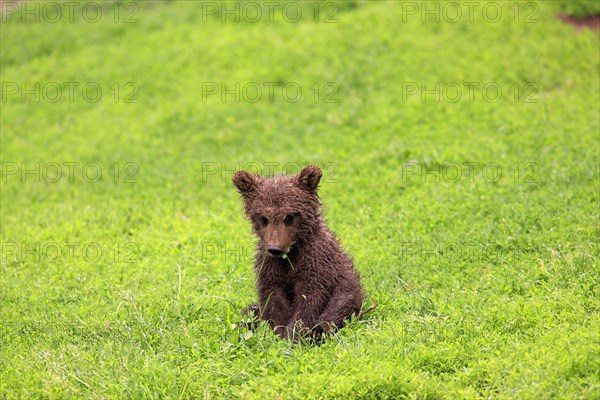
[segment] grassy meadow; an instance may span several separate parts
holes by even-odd
[[[4,2],[1,26],[1,137],[0,398],[350,399],[354,398],[477,399],[600,399],[599,138],[600,123],[599,32],[577,29],[556,17],[563,10],[598,13],[598,2],[477,2],[343,1],[220,2],[178,1],[134,2]],[[327,222],[354,259],[366,292],[365,307],[377,303],[376,309],[350,323],[319,346],[281,341],[264,325],[251,332],[240,326],[242,308],[256,299],[252,261],[255,241],[230,178],[240,168],[267,174],[294,173],[311,162],[325,170],[320,190]]]

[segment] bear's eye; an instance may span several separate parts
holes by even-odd
[[[287,214],[284,220],[284,224],[287,225],[291,225],[293,222],[294,217],[293,216],[288,214],[288,216]]]
[[[269,220],[268,219],[267,217],[262,216],[260,219],[261,224],[264,226],[268,225]]]

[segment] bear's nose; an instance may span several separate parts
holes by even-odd
[[[280,248],[273,246],[271,246],[267,248],[268,253],[273,256],[278,257],[282,256],[283,252]]]

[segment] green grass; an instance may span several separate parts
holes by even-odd
[[[574,16],[578,18],[583,18],[587,17],[600,15],[600,2],[596,1],[564,1],[560,0],[556,3],[560,8],[561,11],[568,15]]]
[[[108,3],[98,23],[82,19],[80,3],[73,22],[24,21],[16,14],[1,24],[2,84],[1,303],[0,398],[517,398],[600,398],[598,199],[599,171],[599,44],[597,31],[579,31],[555,18],[562,8],[557,2],[522,3],[516,23],[514,2],[500,2],[504,16],[494,24],[482,16],[480,5],[471,23],[466,15],[455,23],[411,13],[399,1],[349,2],[322,12],[315,24],[313,3],[303,3],[303,20],[291,24],[276,13],[273,22],[221,21],[219,16],[206,16],[199,2],[140,2],[132,23],[114,22]],[[321,190],[327,221],[354,258],[369,298],[379,306],[364,318],[353,321],[320,346],[279,341],[264,325],[253,333],[240,328],[240,310],[255,299],[251,256],[254,239],[228,175],[235,167],[269,163],[302,165],[316,162],[328,168]],[[272,103],[265,92],[256,103],[217,95],[203,99],[203,82],[235,84],[277,82]],[[70,102],[64,82],[97,83],[104,91],[98,102],[87,102],[79,90]],[[34,88],[37,81],[46,91],[39,101],[12,93],[15,84]],[[452,102],[457,85],[464,89],[465,82],[479,82],[473,98]],[[304,96],[295,104],[282,98],[281,88],[292,84],[301,87]],[[504,91],[497,103],[483,96],[479,89],[493,82]],[[408,92],[422,84],[447,90],[440,98]],[[64,95],[53,104],[55,85],[62,85]],[[54,180],[54,163],[59,163],[63,177]],[[321,22],[332,9],[337,23]],[[40,176],[20,172],[40,166]],[[124,101],[137,87],[136,103]],[[78,163],[69,179],[68,162]],[[92,183],[97,167],[103,177]],[[336,102],[324,102],[330,92]]]

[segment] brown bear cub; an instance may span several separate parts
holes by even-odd
[[[317,192],[322,173],[318,166],[306,166],[298,175],[265,178],[242,171],[235,172],[232,181],[243,197],[246,214],[252,224],[253,230],[260,239],[256,255],[255,265],[259,303],[245,309],[243,314],[252,314],[267,321],[278,335],[295,341],[302,337],[319,338],[323,334],[342,327],[344,320],[360,311],[362,302],[362,291],[358,275],[353,268],[353,262],[341,247],[335,236],[328,228],[321,213],[321,206]]]

